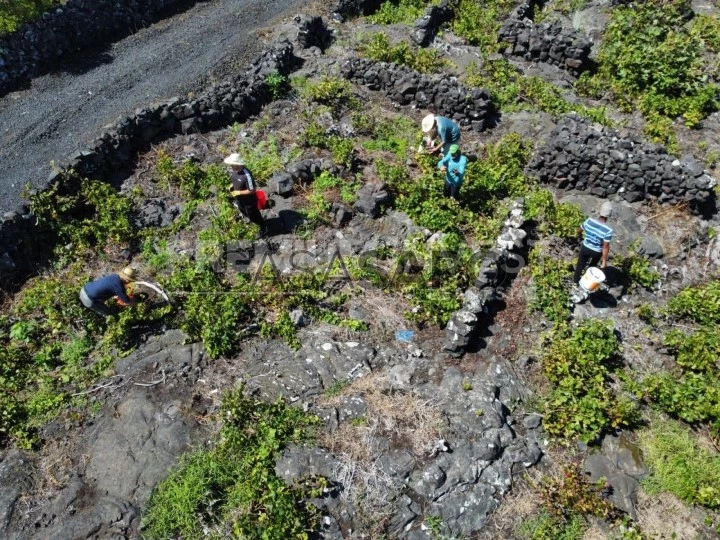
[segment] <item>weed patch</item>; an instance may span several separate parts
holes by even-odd
[[[400,0],[396,1],[390,0],[386,0],[375,13],[367,17],[370,22],[374,24],[412,24],[424,14],[425,9],[428,4],[427,0]]]
[[[441,70],[447,63],[436,49],[424,48],[413,48],[406,40],[393,45],[385,33],[375,33],[360,47],[360,51],[368,57],[373,60],[398,64],[407,66],[421,73],[435,73]]]
[[[606,125],[612,125],[612,121],[606,116],[604,107],[597,108],[571,103],[566,100],[560,88],[538,76],[525,76],[506,59],[485,59],[482,70],[475,64],[471,64],[466,71],[465,82],[470,86],[484,88],[490,92],[493,98],[493,102],[504,112],[514,112],[523,110],[532,111],[542,111],[557,117],[572,112],[596,122]]]
[[[720,456],[699,444],[696,436],[689,430],[678,423],[667,420],[655,419],[646,430],[640,431],[640,439],[645,461],[652,473],[643,482],[643,486],[651,493],[670,492],[688,504],[697,504],[711,508],[720,508]]]
[[[150,538],[182,537],[189,539],[205,538],[208,530],[220,537],[307,539],[318,521],[320,513],[303,499],[309,496],[317,496],[324,483],[322,479],[315,479],[313,489],[298,486],[288,487],[274,472],[275,460],[286,445],[307,440],[310,430],[318,421],[295,407],[290,407],[281,401],[267,403],[243,396],[243,388],[225,394],[220,413],[223,423],[219,440],[212,449],[198,451],[184,458],[180,465],[152,494],[144,520],[145,534]]]
[[[516,5],[512,0],[493,0],[483,3],[479,3],[472,0],[460,0],[455,19],[451,22],[452,32],[465,39],[471,44],[479,47],[485,52],[495,52],[500,49],[497,40],[497,34],[503,20]]]

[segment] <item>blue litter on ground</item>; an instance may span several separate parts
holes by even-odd
[[[398,330],[395,335],[397,341],[408,343],[414,338],[415,332],[410,330]]]

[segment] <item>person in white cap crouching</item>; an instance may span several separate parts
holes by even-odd
[[[606,267],[610,248],[610,244],[613,234],[613,229],[606,224],[608,218],[612,216],[613,208],[612,203],[606,200],[601,207],[598,219],[592,218],[588,218],[580,227],[579,232],[584,234],[584,239],[580,251],[573,278],[575,283],[579,284],[581,278],[583,273],[588,266],[595,266],[600,262],[602,268]]]
[[[431,138],[426,151],[433,155],[442,149],[442,157],[447,155],[451,145],[455,144],[459,144],[461,134],[459,126],[454,122],[448,118],[441,116],[437,116],[433,114],[429,114],[423,118],[421,126],[423,132]],[[439,137],[439,142],[433,145],[435,137]]]

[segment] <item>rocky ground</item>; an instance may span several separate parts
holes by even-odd
[[[533,296],[530,268],[495,288],[495,301],[476,311],[472,341],[463,354],[449,354],[445,329],[411,322],[412,300],[388,288],[339,280],[335,286],[351,294],[346,308],[350,317],[370,325],[364,332],[315,321],[302,311],[291,314],[302,346],[296,351],[278,338],[264,339],[251,330],[236,354],[211,360],[200,343],[189,343],[179,330],[155,327],[132,354],[114,361],[112,375],[81,391],[90,401],[84,409],[65,411],[42,429],[42,446],[33,452],[9,446],[0,453],[0,529],[7,538],[130,538],[142,535],[141,523],[151,493],[186,452],[211,448],[219,426],[216,415],[224,392],[242,382],[249,394],[270,402],[280,398],[322,418],[322,429],[313,444],[287,446],[277,460],[274,472],[290,485],[309,476],[327,478],[328,488],[312,501],[323,513],[320,538],[512,538],[541,505],[538,487],[546,476],[560,477],[563,465],[579,463],[592,481],[605,478],[609,501],[631,518],[648,538],[714,538],[712,511],[687,506],[668,494],[649,496],[639,482],[649,474],[633,431],[607,433],[598,444],[559,443],[545,432],[539,402],[547,386],[539,361],[549,320],[528,308]],[[280,273],[289,273],[301,250],[303,267],[322,269],[339,256],[348,259],[380,249],[401,249],[413,235],[420,235],[424,246],[439,241],[436,232],[416,225],[407,215],[389,207],[388,187],[378,177],[377,163],[390,155],[358,149],[356,203],[333,202],[327,223],[307,232],[301,227],[309,202],[310,179],[325,170],[352,177],[326,150],[306,149],[298,156],[290,151],[309,121],[303,115],[304,102],[296,93],[270,104],[259,117],[229,129],[174,137],[143,154],[121,188],[123,193],[144,192],[137,219],[144,226],[167,226],[180,218],[187,203],[180,191],[157,182],[156,162],[163,154],[178,164],[190,159],[202,164],[218,163],[230,151],[251,149],[271,137],[280,150],[283,169],[267,178],[267,190],[275,192],[276,207],[264,212],[272,233],[267,241],[241,243],[248,256],[221,265],[253,275],[270,260]],[[634,372],[648,373],[672,362],[669,352],[636,314],[642,304],[662,305],[683,287],[716,277],[720,247],[707,233],[720,225],[717,215],[696,216],[686,209],[639,201],[631,203],[615,197],[613,255],[627,254],[636,245],[661,277],[650,290],[611,283],[607,290],[572,308],[571,326],[589,318],[610,319],[623,341],[625,363]],[[335,44],[327,49],[296,50],[304,65],[292,75],[312,79],[341,72],[359,35],[382,29],[394,38],[409,38],[407,25],[377,26],[360,19],[333,25]],[[558,120],[541,111],[504,113],[493,129],[463,132],[463,149],[473,156],[511,132],[541,144],[550,138]],[[200,259],[202,246],[196,234],[217,216],[213,200],[197,208],[191,225],[168,237],[168,251]],[[419,122],[425,112],[396,104],[381,93],[356,84],[352,92],[373,116]],[[507,228],[524,230],[543,253],[568,262],[574,258],[578,245],[537,231],[525,219]],[[433,44],[453,65],[447,70],[458,75],[479,53],[448,31]],[[592,2],[563,22],[595,36],[601,36],[603,2]],[[592,214],[604,199],[588,193],[554,191],[557,200],[579,205],[585,214]],[[568,74],[551,66],[515,61],[521,69],[567,87]],[[352,119],[319,112],[327,134],[353,132]],[[28,152],[34,138],[12,123],[6,128],[13,138],[7,151]],[[615,538],[620,532],[603,520],[593,518],[584,538]],[[214,32],[213,43],[224,43],[229,31],[237,39],[248,39],[229,19]],[[25,103],[36,103],[45,81],[1,113],[11,115]],[[149,98],[160,95],[155,78],[133,66],[134,79],[147,79]],[[297,29],[289,22],[270,31],[267,40],[296,36]],[[609,111],[627,122],[628,133],[638,137],[642,117]],[[717,112],[707,120],[701,135],[715,146]],[[15,167],[5,170],[9,183],[26,174],[26,162],[14,159]],[[680,133],[680,145],[686,152],[696,148],[698,132]],[[51,137],[40,134],[38,155],[58,151]],[[77,134],[91,128],[63,115],[57,124],[72,123]],[[177,33],[147,41],[157,51]],[[112,111],[127,110],[128,100],[112,99]],[[72,88],[91,88],[80,76],[71,78]],[[111,256],[92,261],[101,268],[116,262]],[[30,116],[45,121],[49,114],[39,106]],[[400,341],[395,332],[411,328],[413,337]],[[466,311],[477,291],[470,287],[463,306]],[[418,166],[408,152],[406,165],[416,173]],[[219,56],[207,45],[203,58]],[[174,80],[189,84],[184,70]],[[83,75],[96,77],[105,65]],[[178,60],[187,53],[174,48]],[[146,264],[136,252],[133,262]]]

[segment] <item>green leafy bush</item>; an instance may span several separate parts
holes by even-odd
[[[426,7],[428,3],[427,0],[387,0],[382,3],[377,11],[368,17],[369,21],[374,24],[412,24],[423,15]]]
[[[564,239],[574,239],[578,237],[578,231],[584,219],[584,214],[579,205],[568,203],[557,203],[552,193],[546,189],[533,189],[526,195],[526,217],[530,220],[538,221],[538,230],[545,234],[552,234]]]
[[[339,117],[345,109],[356,109],[360,107],[360,102],[354,95],[351,84],[345,79],[323,76],[319,81],[312,83],[308,83],[304,90],[306,96],[312,101],[329,107],[335,117]]]
[[[568,102],[561,89],[539,76],[525,76],[506,59],[484,59],[482,71],[474,63],[469,66],[465,73],[465,82],[470,86],[483,88],[489,91],[493,97],[493,101],[502,111],[509,112],[524,110],[546,112],[556,117],[572,112],[596,122],[606,125],[612,125],[611,120],[606,116],[604,107],[596,108]]]
[[[279,143],[275,137],[271,136],[259,142],[255,141],[249,141],[242,144],[239,152],[243,157],[247,167],[260,185],[264,185],[271,176],[282,169],[285,161],[282,154]]]
[[[665,345],[676,354],[676,361],[682,368],[698,372],[706,372],[711,373],[717,370],[717,363],[720,359],[720,330],[716,327],[709,327],[700,329],[688,335],[678,330],[673,330],[666,335],[664,339]]]
[[[398,161],[406,159],[410,147],[416,140],[416,133],[417,127],[407,116],[393,119],[381,119],[374,122],[370,133],[371,137],[363,145],[364,149],[374,152],[392,152]]]
[[[301,343],[297,335],[296,329],[292,322],[288,313],[283,311],[273,324],[263,323],[261,330],[261,336],[266,338],[277,337],[281,338],[288,346],[294,350],[298,350],[301,346]]]
[[[660,278],[659,273],[651,268],[649,259],[636,253],[633,248],[628,255],[615,257],[615,265],[622,271],[626,286],[633,287],[640,286],[645,288],[651,290],[656,286]]]
[[[670,315],[705,325],[720,324],[720,280],[714,280],[702,285],[694,286],[686,288],[671,299],[668,303],[666,310]]]
[[[471,0],[460,0],[455,18],[452,22],[451,26],[454,33],[465,39],[471,44],[481,47],[485,51],[496,51],[500,48],[497,43],[497,35],[503,19],[507,16],[510,10],[516,6],[512,0],[492,0],[482,3]]]
[[[402,41],[396,44],[392,44],[388,36],[383,33],[375,33],[360,47],[360,51],[370,59],[380,61],[404,65],[422,73],[434,73],[440,71],[447,63],[436,49],[423,48],[415,49],[407,41]]]
[[[697,504],[711,508],[720,508],[720,456],[702,446],[690,431],[676,422],[659,419],[655,419],[646,430],[640,431],[640,439],[644,459],[652,474],[643,480],[643,487],[650,493],[670,492],[689,504]]]
[[[285,95],[289,89],[288,78],[276,71],[275,71],[265,76],[265,83],[268,87],[272,99],[275,100],[281,99]]]
[[[54,6],[62,3],[62,0],[6,0],[0,3],[0,35],[10,33],[15,31],[25,22],[38,18],[43,12],[47,11]]]
[[[654,112],[648,112],[645,116],[645,123],[643,129],[645,134],[651,142],[664,145],[671,154],[680,154],[680,149],[676,133],[673,126],[673,122],[671,119]]]
[[[58,183],[46,190],[39,192],[30,198],[31,211],[39,223],[46,231],[47,237],[54,237],[54,242],[61,245],[68,255],[76,256],[87,250],[101,251],[109,242],[128,243],[136,237],[136,230],[132,220],[133,202],[127,197],[119,193],[107,183],[84,179],[68,178],[66,183]]]
[[[202,341],[209,356],[215,358],[233,352],[243,337],[240,326],[243,321],[248,322],[251,315],[250,305],[256,298],[256,293],[241,275],[235,283],[228,281],[207,266],[192,266],[189,262],[181,263],[179,260],[173,272],[161,280],[163,287],[179,299],[180,307],[176,321],[180,328],[194,340]]]
[[[543,255],[536,249],[531,252],[530,261],[531,274],[533,279],[532,286],[532,297],[529,305],[530,309],[542,312],[551,322],[562,323],[569,319],[572,307],[568,284],[572,275],[572,269],[569,263]]]
[[[319,520],[319,512],[305,499],[318,495],[325,482],[321,479],[309,479],[314,485],[288,487],[274,472],[275,462],[283,448],[290,443],[300,443],[308,438],[310,429],[318,422],[316,417],[309,416],[298,407],[290,407],[281,401],[268,403],[243,396],[243,389],[239,388],[225,394],[219,417],[224,421],[219,439],[212,449],[197,451],[185,457],[175,471],[153,491],[144,520],[144,533],[149,538],[183,537],[189,540],[205,538],[208,530],[219,537],[308,539]]]
[[[542,363],[545,374],[554,387],[544,403],[545,427],[550,434],[566,438],[578,437],[585,441],[593,440],[606,430],[631,425],[638,420],[638,411],[634,402],[613,392],[610,385],[612,366],[619,351],[619,344],[612,328],[607,322],[595,319],[587,319],[571,332],[565,326],[555,330],[543,354]]]
[[[706,81],[702,56],[705,43],[696,32],[689,31],[685,23],[692,12],[689,1],[665,2],[661,0],[653,0],[635,5],[618,7],[612,11],[611,19],[606,29],[598,57],[600,69],[594,77],[599,82],[588,84],[586,75],[576,88],[580,91],[601,87],[601,81],[610,88],[613,95],[629,111],[636,103],[644,114],[656,113],[673,118],[682,116],[688,126],[694,127],[707,115],[717,109],[718,87]]]

